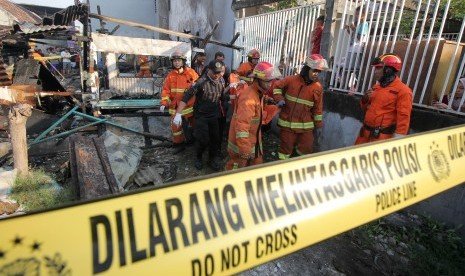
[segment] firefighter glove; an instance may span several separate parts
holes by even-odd
[[[182,118],[180,113],[176,113],[174,118],[173,120],[173,124],[178,125],[176,126],[180,126],[182,123]]]
[[[395,132],[393,137],[396,138],[401,138],[406,136],[407,135],[396,133]]]
[[[248,160],[253,158],[253,155],[249,153],[243,153],[239,155],[241,156],[240,157],[243,159],[244,159]]]
[[[163,112],[164,112],[165,108],[165,106],[163,105],[160,106],[160,111]]]
[[[281,108],[282,107],[286,105],[285,99],[284,101],[283,99],[281,100],[277,103],[277,106]]]

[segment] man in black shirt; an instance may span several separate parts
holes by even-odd
[[[218,143],[220,143],[219,129],[217,116],[219,107],[219,102],[224,96],[224,87],[220,80],[224,69],[224,62],[212,60],[208,65],[207,73],[202,75],[193,86],[190,87],[185,93],[182,100],[177,108],[175,117],[173,121],[174,124],[182,124],[181,113],[187,102],[194,96],[196,97],[194,105],[194,114],[195,122],[194,135],[196,139],[196,157],[195,166],[198,170],[202,170],[203,164],[202,159],[203,153],[208,145],[209,151],[209,158],[208,165],[217,172],[220,168],[219,160]]]

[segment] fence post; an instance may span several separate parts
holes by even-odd
[[[320,47],[320,51],[321,55],[327,59],[331,68],[331,64],[330,60],[332,51],[331,45],[332,47],[332,35],[335,34],[337,13],[337,8],[339,5],[340,0],[327,0],[325,6],[325,10],[326,12],[325,17],[324,28],[321,42]],[[324,89],[327,89],[329,85],[329,80],[331,76],[331,71],[326,71],[321,74],[321,78]]]

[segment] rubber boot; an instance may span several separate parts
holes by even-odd
[[[196,158],[194,162],[194,165],[197,170],[202,170],[203,166],[203,162],[201,158],[199,159],[200,158]]]
[[[219,161],[217,157],[212,157],[214,158],[210,158],[207,164],[211,169],[215,171],[219,171],[221,169],[220,166]]]
[[[206,146],[202,144],[199,140],[196,140],[195,144],[196,148],[196,157],[194,163],[194,167],[195,165],[196,169],[201,170],[203,167],[203,158],[202,158],[204,150],[205,150]]]
[[[174,147],[173,154],[177,154],[185,150],[185,144],[183,143],[177,143],[179,144],[174,144],[173,149]]]

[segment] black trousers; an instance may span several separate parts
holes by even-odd
[[[212,116],[197,115],[195,118],[195,123],[194,134],[196,146],[196,155],[197,159],[201,159],[204,151],[208,146],[209,152],[209,158],[212,159],[219,156],[219,152],[218,152],[220,140],[218,119],[216,115]]]

